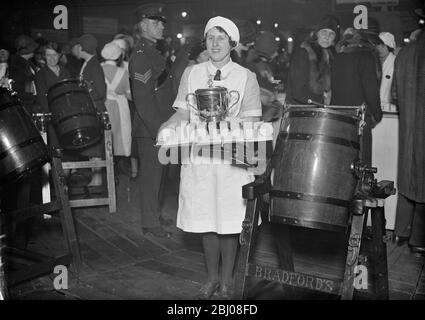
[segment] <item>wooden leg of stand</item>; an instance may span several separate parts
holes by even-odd
[[[246,282],[246,277],[248,269],[249,261],[252,254],[253,249],[255,245],[256,232],[255,232],[258,228],[258,222],[259,212],[258,201],[256,198],[253,200],[248,200],[247,204],[245,220],[243,222],[243,229],[240,235],[240,250],[237,264],[236,268],[235,281],[235,290],[233,298],[239,300],[244,299]]]
[[[111,130],[105,130],[105,152],[106,166],[107,184],[108,192],[109,212],[111,213],[116,212],[116,193],[115,186],[114,167],[113,156],[112,137]]]
[[[342,284],[341,297],[342,300],[351,300],[353,296],[354,291],[355,269],[358,263],[358,261],[361,244],[363,230],[364,220],[365,214],[359,214],[360,212],[364,212],[364,208],[362,200],[356,200],[356,212],[353,214],[351,228],[348,246],[344,277]]]
[[[291,241],[290,226],[281,224],[277,224],[273,223],[272,225],[273,237],[275,238],[278,254],[280,266],[283,269],[289,271],[294,271],[294,267],[292,247]]]
[[[57,201],[59,201],[61,206],[59,213],[62,226],[63,232],[68,248],[72,255],[74,264],[75,270],[78,273],[81,267],[81,259],[79,245],[76,234],[70,206],[68,197],[64,189],[65,187],[63,181],[63,171],[61,161],[58,157],[53,157],[52,166],[52,170],[54,186],[56,193],[57,197]]]
[[[374,270],[375,282],[375,299],[389,299],[388,276],[387,256],[387,252],[386,243],[384,242],[385,230],[385,216],[384,207],[378,207],[372,209],[371,219],[372,221],[372,266]]]
[[[287,271],[295,271],[291,239],[291,227],[288,225],[272,223],[273,236],[275,240],[276,247],[279,260],[280,268]],[[285,295],[289,296],[296,297],[299,291],[298,288],[282,285],[284,287]]]

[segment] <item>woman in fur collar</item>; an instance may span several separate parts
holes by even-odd
[[[335,50],[335,44],[339,35],[340,24],[335,16],[325,16],[321,21],[315,31],[310,34],[295,51],[291,62],[291,66],[289,71],[287,95],[287,103],[292,104],[309,104],[309,100],[323,104],[330,104],[330,66]]]

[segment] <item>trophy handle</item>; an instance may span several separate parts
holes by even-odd
[[[235,101],[229,106],[228,111],[234,107],[238,102],[240,98],[240,95],[238,91],[234,90],[233,90],[228,93],[228,94],[231,98],[232,96],[232,94],[236,94],[237,97]]]
[[[189,107],[193,109],[196,113],[197,114],[199,114],[199,112],[198,108],[197,108],[190,103],[190,101],[189,97],[191,96],[195,97],[194,98],[196,102],[196,95],[193,93],[188,93],[186,96],[186,102]]]

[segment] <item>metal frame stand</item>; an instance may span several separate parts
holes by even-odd
[[[63,169],[71,169],[94,168],[106,168],[106,173],[108,196],[103,198],[97,198],[74,200],[70,200],[70,204],[71,208],[107,205],[110,213],[116,212],[116,194],[115,181],[114,166],[112,146],[112,134],[110,126],[104,130],[105,144],[105,160],[95,160],[83,161],[63,162]]]
[[[68,248],[68,253],[58,257],[50,257],[37,253],[10,247],[6,247],[3,251],[6,255],[8,261],[17,261],[28,260],[30,263],[15,271],[6,272],[0,268],[0,272],[6,273],[6,277],[0,276],[0,283],[5,291],[7,282],[8,287],[15,285],[24,281],[39,277],[53,272],[56,265],[68,265],[72,264],[73,270],[77,275],[81,267],[81,258],[78,240],[76,235],[75,228],[68,197],[65,191],[64,175],[60,157],[60,149],[55,149],[50,162],[55,193],[56,195],[55,201],[41,205],[37,205],[9,212],[3,212],[1,215],[4,223],[6,214],[14,223],[36,216],[58,212],[61,223],[63,236]],[[5,241],[6,236],[4,233],[0,239]],[[3,230],[5,229],[3,224]]]
[[[243,229],[240,235],[240,251],[236,267],[235,282],[235,292],[234,299],[246,299],[246,287],[247,277],[251,276],[259,279],[278,283],[292,287],[307,288],[329,294],[339,295],[341,299],[352,299],[354,291],[355,269],[358,264],[365,220],[369,209],[372,215],[372,235],[373,251],[370,258],[371,266],[373,272],[374,292],[374,299],[388,299],[388,277],[386,245],[384,241],[385,225],[384,200],[380,198],[366,198],[354,199],[351,211],[350,235],[347,246],[347,255],[343,279],[339,282],[309,274],[304,274],[294,271],[294,267],[289,228],[281,228],[278,242],[280,263],[282,270],[262,265],[254,264],[250,262],[254,252],[258,227],[259,208],[264,195],[269,192],[269,187],[264,183],[255,181],[243,187],[243,196],[247,201],[246,215],[242,225]]]
[[[110,213],[116,212],[116,196],[115,179],[114,166],[113,149],[111,125],[107,113],[100,114],[104,129],[105,156],[105,160],[72,161],[62,162],[63,169],[74,169],[97,168],[106,168],[107,192],[107,197],[99,198],[94,198],[74,200],[69,201],[71,209],[72,208],[107,205]],[[44,177],[42,194],[43,192],[43,203],[50,202],[50,188],[48,172],[50,167],[47,163],[43,168]],[[40,133],[47,145],[47,135],[46,130],[49,114],[37,114],[38,119],[37,123]]]

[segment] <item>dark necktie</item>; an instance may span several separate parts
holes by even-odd
[[[220,81],[221,79],[221,71],[219,70],[217,70],[215,75],[214,77],[214,81]]]

